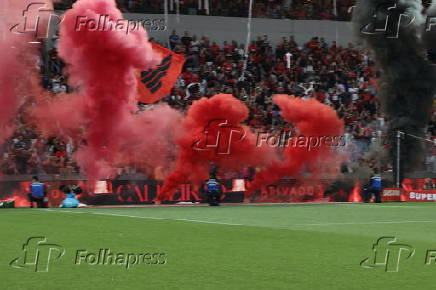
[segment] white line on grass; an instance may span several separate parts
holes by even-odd
[[[341,204],[342,207],[342,205],[349,206],[363,206],[367,208],[413,208],[411,209],[419,208],[423,208],[434,209],[433,205],[424,206],[416,205],[389,205],[371,204],[354,203],[351,203],[347,204]]]
[[[103,215],[108,216],[125,217],[142,219],[163,220],[183,221],[190,222],[204,223],[217,224],[223,225],[238,226],[249,226],[249,225],[233,223],[217,222],[212,221],[196,220],[192,219],[172,218],[156,217],[140,216],[128,215],[111,213],[93,212],[74,211],[64,210],[54,210],[50,209],[46,211],[57,212],[63,212],[81,214],[86,214]]]
[[[109,216],[122,217],[134,218],[141,219],[162,220],[177,221],[213,224],[233,226],[243,226],[266,227],[262,225],[252,225],[235,223],[231,223],[215,221],[210,221],[190,219],[176,218],[153,217],[141,216],[118,214],[113,213],[91,212],[76,211],[64,210],[57,210],[49,209],[44,211],[53,212],[83,214],[89,214]],[[348,225],[366,225],[389,224],[397,224],[420,223],[436,223],[436,220],[432,221],[426,220],[417,221],[385,221],[363,222],[349,222],[327,223],[311,223],[291,224],[287,226],[325,226]],[[285,228],[283,227],[270,227],[273,228]]]

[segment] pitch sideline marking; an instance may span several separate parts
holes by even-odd
[[[111,213],[91,212],[76,211],[62,210],[56,210],[50,209],[44,211],[55,212],[71,213],[80,214],[89,214],[109,216],[122,217],[134,218],[141,219],[162,220],[177,221],[189,222],[202,223],[223,225],[234,226],[243,226],[262,227],[266,227],[261,225],[251,225],[234,223],[230,223],[214,221],[209,221],[190,219],[175,218],[153,217],[139,216],[120,214]],[[354,222],[342,223],[318,223],[296,224],[290,224],[289,227],[296,226],[324,226],[347,225],[365,225],[388,224],[396,224],[419,223],[436,223],[436,220],[432,221],[424,220],[419,221],[386,221],[364,222],[360,222],[352,223]],[[268,227],[271,228],[288,228],[286,227]]]
[[[356,203],[352,203],[350,204],[343,204],[341,205],[352,206],[358,206],[370,208],[414,208],[427,208],[431,209],[433,205],[424,206],[416,205],[406,205],[408,206],[400,205],[389,205],[371,204],[364,204]]]

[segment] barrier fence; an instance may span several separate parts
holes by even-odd
[[[263,202],[281,202],[285,203],[294,202],[362,202],[362,192],[367,185],[364,180],[330,180],[326,179],[318,180],[309,179],[303,180],[289,179],[283,180],[273,185],[264,186],[247,198],[246,191],[250,184],[250,180],[238,179],[221,180],[222,193],[221,202],[233,203],[252,202],[256,203]],[[99,206],[110,205],[140,205],[153,204],[162,189],[162,182],[154,180],[113,180],[98,181],[92,192],[86,190],[78,197],[83,204]],[[436,187],[428,189],[428,179],[405,179],[401,189],[394,187],[385,187],[382,194],[382,201],[436,201]],[[0,181],[0,200],[15,200],[15,206],[30,206],[28,196],[30,181],[18,181]],[[181,184],[175,192],[169,196],[168,203],[189,202],[206,202],[207,197],[204,185]],[[87,189],[86,180],[57,180],[44,182],[47,188],[49,207],[58,207],[65,196],[59,189],[61,184],[78,185]]]
[[[250,181],[242,179],[221,180],[222,194],[222,202],[236,203],[249,202],[317,202],[352,201],[361,201],[357,190],[362,182],[352,180],[338,184],[330,180],[300,180],[290,179],[282,180],[274,185],[264,186],[254,193],[247,199],[246,189],[249,187]],[[105,180],[97,182],[92,192],[86,191],[78,197],[81,202],[90,205],[104,205],[151,204],[155,202],[157,196],[162,188],[162,182],[154,180]],[[0,200],[14,199],[17,206],[29,206],[27,195],[30,181],[20,181],[0,181]],[[181,184],[176,192],[170,196],[167,202],[171,203],[195,201],[206,202],[206,191],[204,185]],[[64,194],[58,189],[61,184],[76,185],[87,188],[85,180],[58,180],[43,182],[46,184],[49,202],[49,207],[58,207],[64,198]]]

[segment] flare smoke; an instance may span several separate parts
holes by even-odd
[[[381,99],[384,113],[388,120],[389,143],[391,143],[391,156],[396,157],[395,137],[398,130],[406,133],[401,143],[401,156],[402,171],[406,174],[420,169],[424,163],[425,155],[425,150],[423,142],[406,134],[424,137],[426,127],[431,117],[432,103],[436,88],[436,76],[434,66],[426,59],[426,47],[421,35],[424,30],[425,19],[422,14],[423,8],[420,0],[399,0],[395,1],[377,0],[358,0],[353,11],[353,19],[355,32],[358,36],[371,51],[381,74],[379,81]]]

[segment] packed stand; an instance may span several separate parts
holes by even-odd
[[[162,101],[179,110],[186,110],[192,102],[203,96],[210,97],[218,93],[230,93],[247,104],[250,112],[247,124],[255,130],[268,131],[294,130],[281,118],[279,109],[272,102],[272,94],[288,94],[305,99],[314,98],[334,108],[345,124],[346,147],[340,149],[350,153],[350,157],[340,170],[346,173],[358,172],[362,168],[380,167],[389,163],[377,154],[385,146],[383,142],[386,131],[386,121],[380,111],[376,80],[378,74],[372,61],[364,51],[357,49],[351,44],[345,47],[339,46],[334,42],[328,43],[322,38],[315,37],[302,46],[298,45],[292,36],[284,37],[280,43],[273,47],[270,43],[267,35],[257,37],[247,48],[249,58],[245,59],[245,46],[235,41],[230,41],[218,44],[205,37],[201,37],[185,32],[180,34],[173,30],[169,38],[169,48],[178,53],[184,54],[186,58],[184,69],[170,95]],[[61,174],[78,173],[79,169],[73,160],[72,155],[77,145],[70,140],[61,140],[55,136],[46,139],[39,137],[35,131],[24,126],[24,121],[18,118],[19,129],[3,149],[2,172],[6,174],[34,174],[38,173]],[[63,63],[57,55],[56,46],[48,53],[46,67],[42,68],[45,88],[54,94],[71,91],[63,74]],[[429,138],[436,135],[436,115],[429,126]],[[430,154],[427,164],[429,170],[436,170],[434,155]],[[124,172],[134,173],[135,169],[125,167]],[[141,109],[147,105],[139,104]]]
[[[259,18],[290,19],[303,20],[329,20],[350,21],[351,17],[351,8],[354,4],[356,0],[336,0],[336,8],[331,0],[255,0],[253,6],[252,17]],[[248,17],[249,5],[249,0],[221,0],[217,1],[213,0],[180,0],[178,6],[175,0],[168,0],[168,13],[173,14],[177,13],[187,15],[204,15],[234,17]],[[119,9],[124,12],[158,14],[164,14],[163,0],[116,0]],[[61,10],[69,9],[76,0],[62,0],[55,3],[55,8]]]

